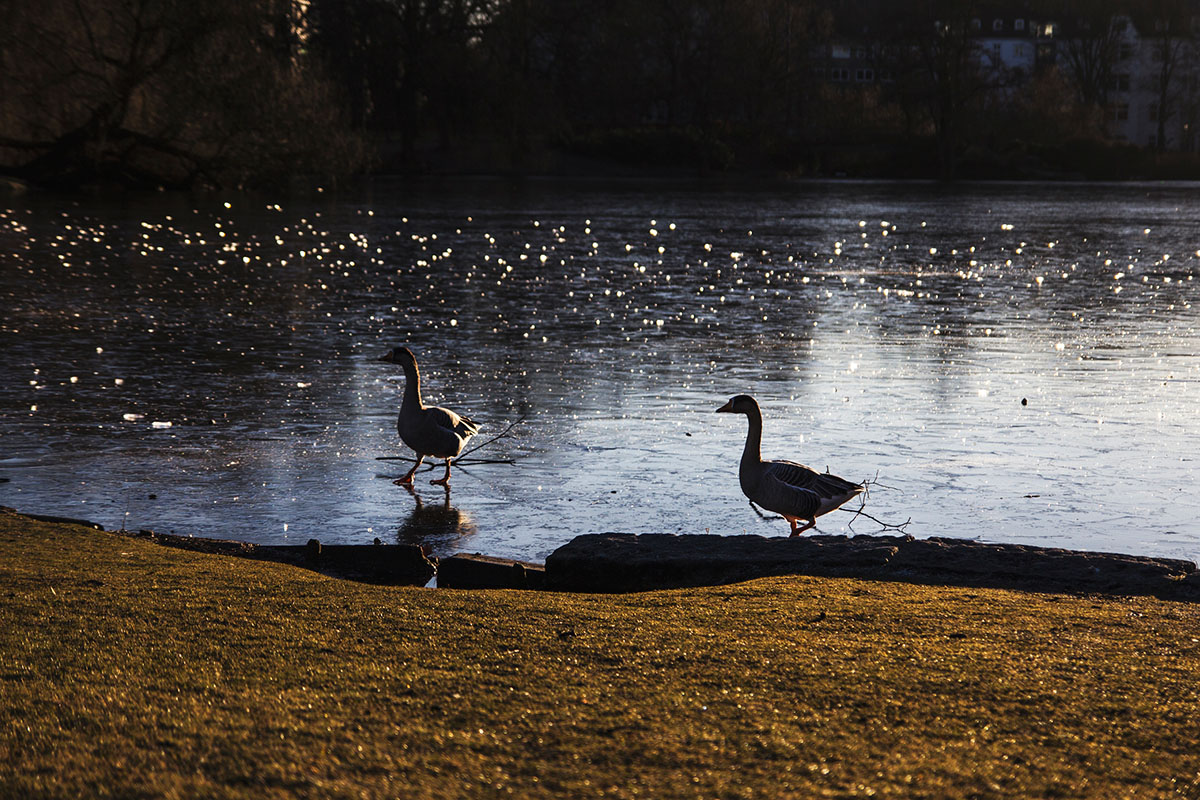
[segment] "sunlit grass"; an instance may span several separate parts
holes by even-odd
[[[612,596],[381,588],[341,582],[283,566],[187,553],[76,527],[48,525],[5,514],[1,517],[0,752],[9,766],[0,776],[3,796],[359,796],[446,797],[516,796],[789,797],[870,795],[900,797],[1192,796],[1200,790],[1200,702],[1194,680],[1200,666],[1195,607],[1146,599],[1083,598],[805,578],[773,579],[720,588]]]

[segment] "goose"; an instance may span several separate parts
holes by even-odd
[[[404,369],[406,385],[397,423],[397,429],[401,440],[417,454],[416,462],[406,475],[393,482],[399,485],[412,484],[414,474],[426,456],[445,459],[445,476],[430,483],[449,487],[451,461],[458,456],[468,439],[478,432],[478,424],[446,408],[424,405],[420,393],[420,377],[415,356],[408,347],[395,347],[378,360],[398,364]]]
[[[743,394],[732,397],[717,413],[739,413],[747,416],[749,423],[748,433],[739,468],[739,478],[742,491],[751,502],[783,516],[791,525],[791,536],[797,536],[815,525],[815,518],[837,508],[864,491],[864,487],[828,473],[819,473],[803,465],[789,461],[763,461],[760,452],[762,433],[762,415],[757,401],[751,396]],[[802,519],[805,523],[801,528],[797,525]]]

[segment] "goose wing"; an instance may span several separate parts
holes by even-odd
[[[814,515],[824,514],[865,490],[863,486],[829,473],[820,473],[804,465],[788,461],[772,461],[764,463],[763,477],[764,491],[769,491],[777,501],[790,503],[794,511],[770,508],[781,513],[793,513],[801,518],[812,519]]]
[[[448,409],[435,407],[426,407],[414,412],[401,411],[400,430],[401,437],[410,448],[421,454],[442,458],[453,458],[460,453],[464,444],[479,429],[476,424]]]
[[[764,463],[764,473],[790,486],[811,491],[826,499],[862,491],[862,485],[844,479],[830,473],[821,473],[799,463],[781,460]]]
[[[764,474],[757,487],[756,496],[751,499],[759,505],[768,510],[798,518],[813,519],[821,505],[822,499],[812,490],[790,484],[768,472]]]
[[[459,436],[465,439],[476,434],[479,429],[479,425],[468,418],[462,416],[451,410],[441,407],[435,406],[424,408],[424,414],[429,423],[452,431]]]

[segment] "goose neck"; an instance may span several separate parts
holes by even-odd
[[[759,411],[755,409],[747,414],[748,424],[748,432],[743,455],[743,462],[759,463],[761,460],[762,417]]]
[[[420,408],[422,404],[420,390],[420,378],[418,369],[416,365],[405,363],[403,367],[405,375],[405,387],[403,401],[403,406],[410,406],[414,408]]]

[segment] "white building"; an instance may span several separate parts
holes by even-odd
[[[1172,30],[1169,24],[1161,20],[1146,20],[1139,28],[1130,17],[1118,16],[1110,22],[1117,47],[1107,90],[1106,123],[1108,136],[1139,146],[1178,151],[1196,151],[1196,128],[1200,120],[1200,53],[1194,33],[1195,19],[1188,30]]]
[[[972,36],[975,40],[981,66],[987,74],[1008,85],[1018,85],[1025,82],[1033,73],[1036,67],[1051,54],[1043,45],[1053,37],[1054,27],[1052,23],[1045,23],[1023,17],[997,16],[975,17],[969,23]]]

